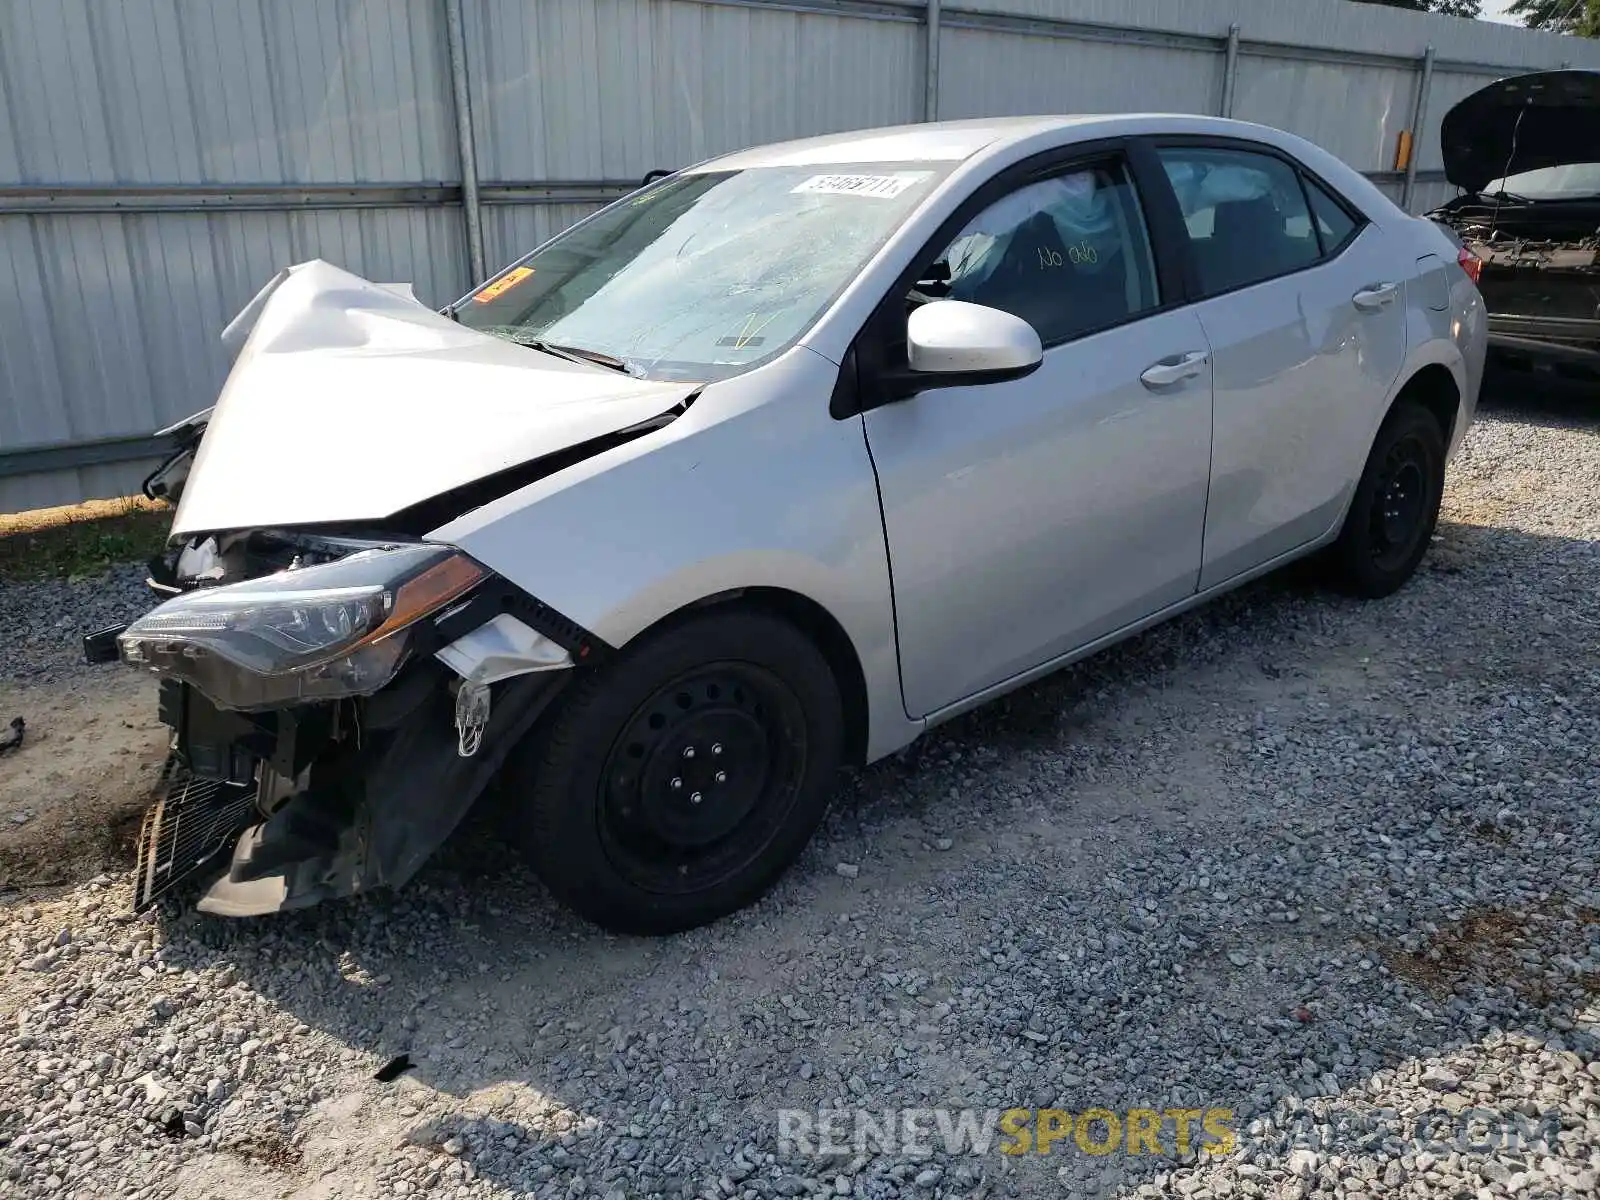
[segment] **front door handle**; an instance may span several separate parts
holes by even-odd
[[[1171,386],[1201,374],[1209,358],[1208,351],[1193,351],[1187,353],[1169,356],[1158,361],[1141,373],[1140,380],[1148,388],[1152,390]]]
[[[1392,303],[1397,296],[1398,284],[1391,282],[1372,284],[1358,291],[1353,295],[1352,302],[1357,309],[1364,311],[1376,311]]]

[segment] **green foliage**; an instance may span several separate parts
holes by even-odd
[[[1509,13],[1518,18],[1529,28],[1593,38],[1600,37],[1600,0],[1515,0],[1508,8]]]
[[[79,578],[100,573],[115,565],[145,560],[162,550],[172,518],[171,511],[129,504],[106,515],[48,523],[41,527],[12,530],[0,528],[0,581],[54,578]]]
[[[1482,8],[1482,0],[1358,0],[1364,3],[1382,4],[1387,6],[1460,17],[1475,18],[1479,16]]]
[[[1513,0],[1507,11],[1527,27],[1552,32],[1588,37],[1600,37],[1600,0]],[[1475,18],[1481,15],[1483,0],[1356,0],[1360,2],[1458,17]]]

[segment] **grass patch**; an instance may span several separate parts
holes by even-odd
[[[137,496],[13,514],[0,514],[0,581],[75,578],[98,573],[121,563],[145,561],[159,551],[165,543],[172,517],[171,506]]]

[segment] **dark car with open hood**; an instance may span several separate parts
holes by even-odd
[[[1564,70],[1503,78],[1466,97],[1446,114],[1440,131],[1446,177],[1464,192],[1428,215],[1454,231],[1470,255],[1489,314],[1490,344],[1502,362],[1551,374],[1600,381],[1600,71]]]

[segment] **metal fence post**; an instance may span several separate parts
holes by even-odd
[[[1421,154],[1423,127],[1427,117],[1428,103],[1435,63],[1435,48],[1429,44],[1423,57],[1411,124],[1411,149],[1406,165],[1401,205],[1409,214],[1413,201],[1418,164]]]
[[[925,94],[924,99],[924,120],[930,122],[938,120],[939,70],[939,60],[941,21],[941,0],[926,0]]]
[[[1223,81],[1219,115],[1226,118],[1231,118],[1233,114],[1234,100],[1240,42],[1240,25],[1234,22],[1229,28],[1226,46]]]
[[[462,184],[462,201],[472,285],[487,277],[481,222],[481,214],[473,123],[463,28],[462,0],[444,0],[449,63],[452,86]]]

